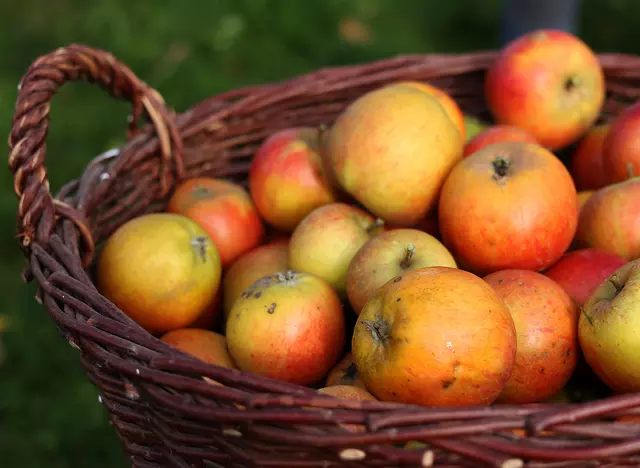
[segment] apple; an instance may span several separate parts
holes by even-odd
[[[252,198],[260,215],[271,225],[284,232],[291,232],[300,221],[315,208],[336,201],[336,194],[324,172],[320,151],[320,130],[306,127],[282,129],[268,137],[259,148],[252,161],[249,173],[249,187]]]
[[[359,249],[372,237],[381,232],[384,228],[381,222],[365,211],[355,206],[339,202],[322,206],[314,210],[301,221],[292,234],[289,245],[289,264],[291,269],[315,275],[329,282],[342,297],[346,294],[346,276],[349,265]]]
[[[226,335],[229,352],[238,369],[275,379],[302,385],[316,384],[333,368],[343,352],[346,339],[345,317],[340,300],[328,282],[314,275],[289,270],[262,278],[249,287],[234,304],[229,314],[226,325]]]
[[[607,178],[607,182],[612,183],[623,181],[630,177],[636,176],[640,176],[640,137],[637,136],[640,129],[640,102],[636,102],[622,111],[613,121],[604,141],[604,150],[603,164],[604,172]]]
[[[536,144],[517,142],[503,142],[489,145],[470,155],[454,167],[444,185],[439,202],[439,225],[443,241],[461,267],[482,275],[505,269],[523,269],[539,271],[555,263],[571,244],[577,227],[578,213],[577,193],[569,172],[559,159],[546,149]]]
[[[610,130],[611,124],[607,123],[593,126],[587,133],[577,146],[572,156],[571,161],[570,171],[575,182],[576,186],[579,191],[592,191],[603,187],[610,182],[604,168],[604,141]]]
[[[514,368],[496,403],[522,404],[541,402],[551,397],[561,390],[569,380],[576,366],[578,353],[577,328],[578,314],[576,305],[563,288],[553,280],[539,273],[528,270],[501,270],[488,275],[484,279],[503,300],[509,309],[513,318],[517,335],[517,349]]]
[[[433,406],[489,405],[496,400],[511,374],[516,357],[516,332],[514,322],[505,303],[486,282],[472,273],[449,267],[428,267],[409,271],[391,280],[378,290],[362,309],[355,326],[352,339],[352,351],[359,375],[369,392],[381,400]]]
[[[463,157],[466,157],[484,147],[490,144],[500,142],[518,141],[532,143],[537,143],[537,140],[529,133],[515,126],[509,125],[494,125],[483,130],[472,139],[466,143],[463,152]]]
[[[365,243],[352,260],[347,271],[346,284],[346,292],[354,311],[359,314],[362,308],[369,298],[383,285],[393,278],[409,270],[432,266],[444,266],[456,268],[457,264],[451,254],[443,244],[433,236],[418,230],[405,228],[392,230],[378,235]]]
[[[586,362],[600,379],[616,393],[640,392],[640,320],[640,259],[625,264],[599,285],[584,305],[579,319],[578,334],[580,343]]]
[[[602,67],[593,51],[581,40],[571,33],[550,29],[541,29],[524,34],[504,46],[487,73],[485,81],[485,95],[488,106],[497,123],[517,126],[533,135],[541,145],[553,151],[577,141],[596,122],[604,102],[605,94],[605,80]]]
[[[400,84],[414,87],[429,94],[438,101],[443,108],[450,119],[456,126],[460,134],[463,141],[466,141],[466,131],[464,115],[454,99],[446,92],[442,89],[427,82],[413,81],[402,81],[394,83],[396,85]]]
[[[249,194],[241,185],[226,180],[207,177],[199,177],[186,180],[179,185],[169,199],[166,212],[183,215],[197,222],[207,233],[214,243],[219,253],[223,268],[227,267],[243,254],[259,245],[264,234],[264,228],[261,220]]]
[[[220,282],[222,269],[219,255],[215,245],[204,229],[196,222],[184,216],[170,213],[150,213],[130,219],[109,236],[98,259],[96,274],[97,290],[149,333],[157,334],[189,326],[206,312],[215,308],[216,297]]]
[[[627,262],[623,257],[599,249],[587,248],[572,251],[564,254],[557,262],[544,272],[546,276],[557,282],[579,305],[583,305],[597,287],[608,277]]]
[[[225,321],[228,316],[230,310],[235,302],[248,287],[261,278],[288,269],[288,253],[289,245],[288,240],[281,239],[258,247],[246,253],[235,261],[224,274],[222,282],[223,295],[223,310]]]
[[[175,347],[180,350],[208,363],[232,369],[237,369],[228,352],[226,338],[222,335],[212,331],[190,327],[171,330],[162,336],[161,340]]]
[[[576,245],[583,247],[591,247],[607,251],[629,260],[633,260],[640,257],[640,176],[628,180],[609,185],[596,191],[586,202],[580,213],[576,237]]]
[[[348,352],[329,373],[326,379],[325,386],[334,386],[345,385],[359,387],[365,389],[364,385],[358,375],[356,366],[353,360],[353,356],[351,352]]]
[[[351,103],[337,118],[327,137],[327,158],[338,183],[344,190],[374,215],[389,224],[399,227],[411,227],[420,221],[436,204],[440,189],[449,171],[462,155],[463,141],[455,125],[435,98],[413,86],[397,84],[384,86],[364,94]]]

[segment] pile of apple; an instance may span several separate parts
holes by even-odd
[[[235,182],[204,177],[187,180],[175,189],[164,213],[147,214],[128,221],[109,237],[100,255],[96,279],[99,290],[136,322],[171,345],[211,363],[315,388],[334,396],[445,406],[543,402],[556,397],[582,365],[616,393],[640,391],[640,182],[640,107],[639,102],[608,123],[598,121],[605,99],[604,73],[593,51],[579,39],[562,31],[544,30],[522,36],[505,47],[486,75],[485,98],[494,120],[471,133],[472,116],[465,116],[453,98],[431,84],[414,81],[392,82],[364,94],[347,106],[329,128],[285,128],[266,138],[252,159],[248,190]],[[574,156],[564,165],[557,152],[569,149]]]

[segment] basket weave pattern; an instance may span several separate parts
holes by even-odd
[[[251,157],[262,140],[278,129],[294,125],[330,125],[346,105],[365,92],[395,80],[426,80],[446,90],[467,114],[486,114],[483,92],[483,74],[495,57],[495,52],[454,55],[401,56],[364,65],[324,69],[280,83],[240,89],[211,97],[178,116],[166,107],[161,97],[107,52],[73,44],[36,60],[21,80],[9,142],[9,164],[19,202],[17,218],[21,244],[29,263],[24,280],[38,282],[37,300],[43,304],[64,338],[75,348],[90,380],[94,383],[134,467],[241,467],[248,466],[296,468],[423,466],[496,467],[541,467],[640,466],[640,423],[615,422],[619,416],[640,415],[640,393],[583,404],[548,404],[467,408],[429,408],[383,402],[343,401],[305,388],[207,364],[190,357],[150,335],[99,294],[91,280],[91,266],[100,243],[126,221],[145,212],[161,210],[176,182],[197,175],[227,177],[245,184]],[[94,158],[78,179],[68,182],[54,198],[50,192],[45,161],[50,102],[64,82],[82,79],[97,83],[114,97],[132,102],[127,145]],[[608,54],[598,56],[606,73],[608,95],[602,118],[607,120],[640,96],[640,57]],[[410,450],[402,447],[411,439],[428,445]],[[343,424],[363,425],[361,433],[345,430]],[[208,384],[202,377],[213,379],[223,385]]]

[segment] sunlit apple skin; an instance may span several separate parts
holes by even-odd
[[[451,267],[429,267],[409,271],[391,280],[370,299],[360,313],[352,338],[352,350],[358,373],[369,392],[380,400],[435,406],[487,405],[495,401],[512,373],[516,352],[516,332],[514,322],[505,303],[485,281],[469,272]]]
[[[578,207],[577,192],[568,170],[554,154],[537,144],[518,142],[502,142],[489,145],[463,159],[453,169],[445,182],[440,196],[438,212],[440,232],[444,243],[452,254],[460,267],[481,275],[504,269],[524,269],[540,271],[555,263],[572,243],[578,222]]]
[[[560,30],[542,29],[523,34],[502,48],[496,60],[488,70],[485,81],[485,98],[497,123],[517,126],[533,135],[541,145],[551,150],[560,149],[578,140],[596,122],[604,102],[605,94],[605,81],[603,71],[597,57],[588,45],[574,35]]]

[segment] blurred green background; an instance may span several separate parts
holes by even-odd
[[[145,81],[160,91],[170,105],[181,112],[206,97],[236,87],[282,79],[321,67],[369,61],[403,53],[461,52],[499,47],[500,0],[397,1],[369,0],[193,0],[184,2],[160,0],[22,0],[0,2],[0,133],[8,136],[19,78],[35,58],[72,42],[83,43],[111,51]],[[74,350],[60,339],[44,310],[33,300],[34,288],[23,284],[19,278],[23,260],[15,238],[16,196],[12,193],[10,171],[0,173],[0,282],[4,307],[0,311],[5,330],[1,333],[6,355],[0,367],[0,467],[15,468],[126,467],[127,463],[94,389],[85,379]],[[64,88],[54,100],[48,145],[48,164],[53,188],[78,175],[92,157],[123,138],[128,106],[108,99],[103,93],[83,83]],[[635,0],[583,0],[578,32],[595,50],[640,53],[636,32],[640,23],[640,3]]]

